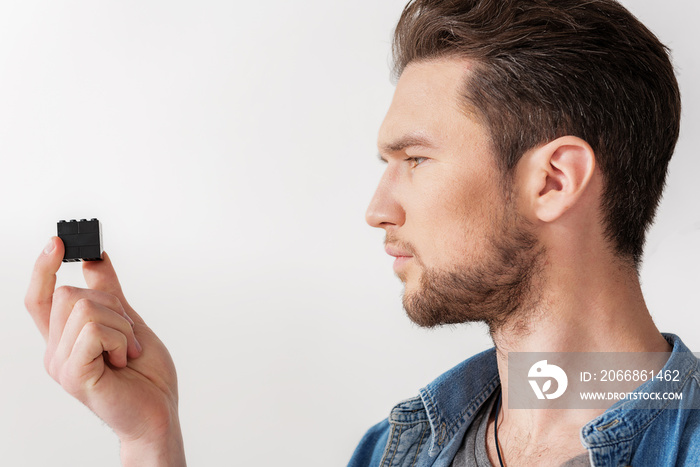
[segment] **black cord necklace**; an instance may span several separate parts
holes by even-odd
[[[499,446],[497,429],[498,425],[498,418],[500,410],[501,400],[502,394],[500,391],[499,393],[496,405],[496,411],[494,427],[495,439],[496,448],[500,467],[504,467]]]

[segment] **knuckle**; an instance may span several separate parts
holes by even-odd
[[[70,394],[75,395],[76,389],[76,382],[75,373],[74,369],[67,365],[61,369],[59,377],[59,382],[64,389]]]
[[[30,311],[43,306],[46,304],[51,304],[51,300],[42,299],[28,292],[24,299],[24,305],[27,310]]]
[[[107,296],[108,304],[109,308],[110,308],[118,312],[122,312],[123,308],[121,302],[117,296],[110,294],[108,295]]]
[[[54,292],[54,299],[58,301],[69,301],[75,294],[77,289],[75,287],[67,286],[59,286]]]
[[[101,333],[100,325],[98,323],[90,321],[85,324],[83,328],[82,332],[85,333],[86,337],[90,339],[94,339],[98,338]]]
[[[94,314],[94,308],[93,303],[89,300],[84,298],[80,298],[75,304],[73,308],[72,313],[79,319],[86,321],[91,321]]]

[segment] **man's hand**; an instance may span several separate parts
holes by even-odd
[[[186,465],[178,416],[177,380],[174,364],[165,346],[126,301],[108,255],[104,252],[103,261],[83,263],[83,271],[88,289],[63,286],[55,289],[57,272],[62,263],[64,245],[58,237],[53,237],[37,260],[34,269],[25,304],[47,344],[44,362],[47,371],[66,391],[86,405],[114,430],[121,441],[121,457],[124,465]]]

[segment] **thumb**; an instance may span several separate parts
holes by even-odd
[[[42,253],[38,258],[34,267],[28,291],[25,298],[25,305],[40,331],[46,340],[48,337],[50,316],[51,312],[54,291],[56,283],[56,273],[61,266],[64,253],[64,246],[62,241],[57,237],[52,237]]]

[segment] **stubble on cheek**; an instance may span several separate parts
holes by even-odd
[[[529,307],[528,303],[534,300],[532,286],[539,273],[544,250],[530,231],[526,223],[511,210],[498,222],[487,240],[479,251],[464,254],[465,258],[455,258],[451,268],[423,268],[417,285],[404,293],[403,304],[409,318],[421,327],[434,327],[439,325],[483,321],[494,331],[516,316],[522,310]],[[477,245],[482,242],[473,242]]]

